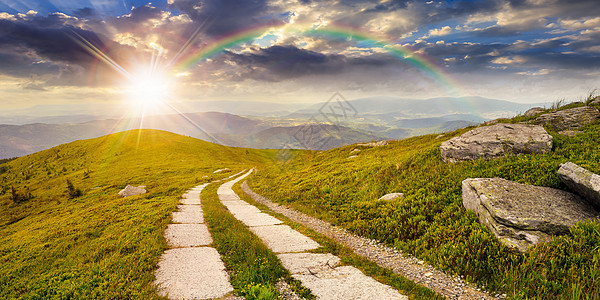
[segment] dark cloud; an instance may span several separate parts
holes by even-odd
[[[102,70],[107,72],[97,76],[96,83],[101,83],[113,73],[109,69],[99,64],[96,57],[84,49],[78,41],[84,39],[97,48],[103,51],[117,62],[125,64],[125,57],[134,50],[114,42],[90,30],[85,30],[75,26],[76,19],[67,18],[61,14],[52,14],[45,17],[38,16],[23,18],[18,18],[14,20],[0,19],[0,58],[1,72],[8,75],[20,77],[28,77],[32,74],[44,77],[53,77],[52,84],[69,85],[77,85],[87,83],[81,78],[84,70]]]
[[[260,49],[252,53],[244,53],[240,54],[227,52],[223,59],[234,62],[239,67],[246,70],[243,76],[250,78],[269,81],[279,81],[296,78],[315,76],[345,74],[353,73],[361,75],[363,71],[373,71],[382,75],[394,70],[405,70],[413,68],[396,58],[385,54],[374,54],[356,57],[350,57],[338,54],[325,54],[298,48],[294,46],[273,46]]]
[[[210,36],[216,37],[232,33],[263,24],[280,24],[283,22],[278,19],[278,14],[272,12],[267,0],[205,0],[201,1],[195,0],[175,0],[173,5],[177,8],[185,13],[200,26],[204,33]]]

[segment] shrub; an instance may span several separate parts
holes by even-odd
[[[82,192],[79,188],[75,188],[71,181],[68,179],[66,179],[67,185],[67,190],[69,198],[69,199],[73,199],[82,196]]]

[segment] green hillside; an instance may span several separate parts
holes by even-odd
[[[156,299],[153,272],[158,257],[167,246],[162,235],[181,194],[191,187],[218,177],[224,177],[245,168],[261,164],[272,156],[273,152],[258,150],[225,147],[162,131],[148,130],[133,130],[89,140],[77,141],[10,161],[0,166],[0,299],[21,297],[31,299],[62,298],[92,299],[99,298],[122,299]],[[149,193],[139,196],[122,198],[116,193],[127,185],[145,185]],[[213,170],[229,167],[232,172],[215,175]],[[67,180],[72,183],[72,190],[68,189]]]
[[[571,235],[555,238],[552,242],[540,245],[526,254],[517,253],[498,242],[490,231],[478,222],[474,213],[466,211],[462,205],[461,180],[472,177],[499,177],[523,183],[565,189],[556,173],[560,164],[569,160],[600,175],[600,124],[589,124],[581,134],[569,138],[547,129],[554,137],[554,152],[536,155],[512,156],[497,160],[446,164],[441,160],[439,147],[441,143],[472,128],[461,129],[441,136],[429,135],[392,142],[385,146],[371,148],[352,145],[323,152],[305,153],[302,157],[277,166],[264,165],[249,184],[256,191],[278,202],[287,203],[304,212],[342,226],[358,234],[376,239],[423,259],[442,269],[517,299],[600,299],[600,221],[579,224],[571,228]],[[398,201],[377,201],[379,197],[392,192],[404,192],[405,198]],[[528,121],[527,117],[517,117],[507,122]],[[563,108],[582,105],[575,104]]]

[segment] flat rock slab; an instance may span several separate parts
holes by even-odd
[[[218,196],[221,201],[230,201],[239,200],[240,198],[236,194],[232,193],[217,193]]]
[[[311,250],[320,247],[318,243],[291,228],[287,225],[271,225],[269,226],[262,226],[250,227],[250,230],[256,234],[265,244],[271,250],[276,253],[280,253],[299,252]]]
[[[235,215],[240,215],[257,214],[262,212],[256,207],[252,205],[246,203],[244,204],[234,204],[226,205],[226,206],[231,213]]]
[[[552,147],[552,136],[547,133],[543,127],[535,125],[511,124],[500,123],[490,126],[478,127],[459,136],[442,143],[440,148],[443,161],[452,163],[462,161],[480,159],[491,159],[498,158],[513,154],[522,154],[541,153],[551,151]]]
[[[201,192],[193,193],[185,193],[180,200],[181,205],[182,204],[191,205],[197,205],[201,204],[200,193]]]
[[[183,248],[171,249],[164,252],[159,261],[158,268],[155,273],[156,280],[155,283],[158,286],[159,296],[166,296],[170,299],[207,299],[220,298],[233,291],[233,288],[229,282],[229,277],[217,251],[213,248],[207,247],[198,247],[194,248]]]
[[[195,224],[204,223],[203,212],[199,205],[181,205],[182,208],[178,209],[180,210],[172,213],[172,223],[191,224]]]
[[[206,246],[212,243],[212,238],[205,224],[169,224],[164,234],[170,247],[189,247]]]
[[[372,278],[365,275],[359,270],[351,266],[342,266],[334,269],[326,270],[311,274],[292,274],[292,277],[302,282],[303,286],[307,287],[318,299],[325,300],[350,299],[408,299],[408,297],[400,294],[399,292],[391,287],[378,282]]]
[[[237,214],[233,214],[236,218],[249,227],[266,226],[282,224],[283,222],[276,218],[268,214],[260,212],[262,213]]]
[[[283,266],[292,274],[299,274],[308,275],[325,270],[327,271],[338,266],[340,262],[340,258],[330,253],[322,254],[324,253],[283,253],[277,255]]]

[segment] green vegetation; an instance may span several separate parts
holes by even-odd
[[[271,151],[225,147],[166,132],[149,130],[123,132],[95,139],[74,142],[13,160],[2,165],[8,168],[0,177],[0,299],[22,298],[31,299],[158,299],[153,282],[157,259],[167,247],[163,234],[181,194],[191,187],[227,175],[211,173],[216,169],[228,167],[236,171],[259,164],[273,156]],[[116,194],[127,184],[144,185],[149,192],[144,195],[122,198]]]
[[[498,242],[490,231],[478,222],[474,213],[466,211],[462,205],[461,181],[467,178],[498,177],[522,183],[566,189],[555,173],[561,163],[571,161],[596,173],[600,172],[600,124],[587,125],[583,133],[570,138],[548,129],[554,138],[554,151],[546,154],[513,156],[497,160],[446,164],[441,160],[439,147],[442,142],[467,131],[472,128],[458,130],[438,138],[434,135],[421,136],[393,142],[386,146],[373,148],[348,146],[324,152],[305,152],[282,167],[277,165],[266,165],[259,167],[258,174],[248,182],[256,192],[279,202],[289,204],[299,210],[341,226],[361,235],[380,240],[386,244],[412,254],[450,273],[463,276],[469,281],[484,285],[491,290],[505,293],[516,299],[600,299],[600,221],[585,222],[572,227],[570,235],[555,238],[552,242],[539,245],[525,254],[517,253]],[[377,201],[380,196],[391,192],[404,192],[405,198],[398,201]],[[517,122],[531,119],[522,116],[508,121]],[[571,107],[585,105],[580,103],[560,108]],[[350,154],[355,147],[362,151]],[[359,156],[348,160],[349,155]]]

